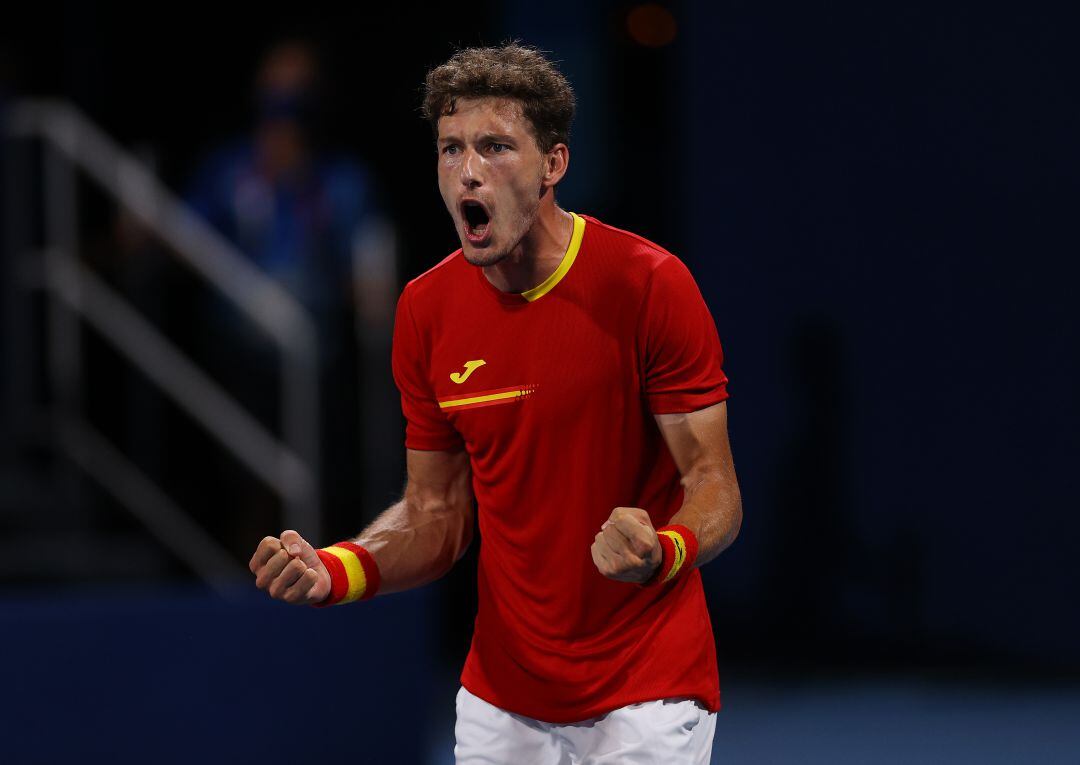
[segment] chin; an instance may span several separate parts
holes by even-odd
[[[477,249],[473,248],[464,242],[462,250],[465,259],[470,264],[474,266],[485,267],[495,265],[501,261],[506,257],[506,253],[486,248],[484,249]]]

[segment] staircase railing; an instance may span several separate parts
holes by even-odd
[[[317,333],[313,321],[300,304],[171,193],[142,162],[124,150],[74,107],[56,101],[22,101],[9,108],[5,124],[10,138],[42,141],[44,170],[27,179],[25,162],[8,161],[6,192],[9,223],[16,225],[34,214],[25,190],[39,188],[44,197],[45,248],[29,248],[10,237],[19,275],[40,274],[34,281],[47,293],[46,363],[52,396],[61,417],[58,440],[81,468],[105,486],[172,551],[208,580],[218,580],[242,573],[238,564],[125,457],[106,443],[81,416],[82,375],[79,322],[87,322],[162,391],[281,498],[285,525],[302,530],[313,539],[321,538]],[[279,439],[184,354],[116,291],[82,264],[78,256],[78,172],[83,173],[165,243],[169,252],[211,284],[280,350],[282,435]]]

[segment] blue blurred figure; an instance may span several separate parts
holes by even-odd
[[[215,151],[199,170],[187,199],[192,206],[258,265],[290,291],[314,316],[320,328],[322,351],[334,353],[342,339],[338,333],[349,324],[338,320],[353,296],[353,259],[365,225],[376,215],[369,176],[361,163],[345,157],[322,154],[313,144],[317,70],[314,52],[303,42],[287,42],[273,48],[264,59],[257,78],[257,121],[252,135]]]
[[[370,339],[388,335],[397,290],[393,246],[386,246],[386,225],[376,206],[371,177],[360,161],[322,150],[316,133],[318,70],[315,52],[306,42],[288,41],[272,47],[261,62],[256,79],[255,122],[251,134],[215,150],[197,171],[187,197],[188,203],[264,271],[291,293],[314,319],[319,337],[323,446],[323,492],[328,510],[358,505],[359,391],[362,378],[358,371]],[[279,357],[274,347],[249,323],[221,301],[203,311],[205,351],[214,374],[259,419],[274,430],[279,422]],[[254,513],[238,512],[237,547],[271,522],[272,498],[254,489],[240,488],[234,504],[254,508]],[[222,483],[238,480],[222,474]]]

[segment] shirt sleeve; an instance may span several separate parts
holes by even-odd
[[[642,367],[643,389],[652,414],[682,413],[695,411],[718,403],[728,398],[727,385],[728,379],[722,368],[723,354],[715,323],[695,282],[686,266],[675,257],[666,259],[654,270],[647,288],[639,320],[638,343]]]
[[[408,286],[398,300],[394,328],[392,351],[392,370],[395,383],[400,393],[402,411],[406,421],[405,445],[409,449],[435,451],[455,450],[463,447],[462,439],[440,409],[429,383],[426,360],[428,354],[425,350],[410,305]]]

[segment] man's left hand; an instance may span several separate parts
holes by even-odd
[[[604,522],[591,547],[592,558],[599,572],[607,578],[622,582],[643,583],[650,579],[662,561],[662,550],[655,530],[645,509],[628,507],[617,507],[612,512],[608,520]]]

